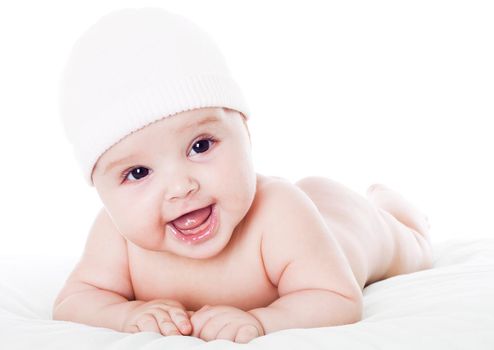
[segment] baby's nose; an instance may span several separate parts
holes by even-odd
[[[169,186],[166,195],[166,199],[169,201],[186,198],[191,195],[197,191],[199,187],[197,182],[189,180],[182,180],[184,181],[177,182]]]

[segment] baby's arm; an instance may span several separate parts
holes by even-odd
[[[280,297],[267,307],[258,308],[248,311],[260,321],[266,334],[282,329],[322,327],[352,323],[360,321],[362,312],[362,294],[344,254],[310,198],[297,187],[286,183],[280,183],[270,189],[273,193],[266,198],[266,209],[275,218],[263,234],[261,249],[266,271],[272,283],[277,286]]]
[[[141,301],[135,301],[129,274],[126,241],[120,234],[103,208],[98,215],[91,229],[82,258],[70,276],[56,299],[53,310],[53,318],[57,320],[65,320],[127,332],[133,332],[145,330],[160,332],[165,335],[179,333],[173,325],[179,325],[182,321],[187,320],[187,326],[180,329],[184,335],[191,332],[191,326],[186,312],[178,302],[166,300],[157,300],[149,302]],[[160,323],[159,320],[169,321],[171,317],[171,322]]]

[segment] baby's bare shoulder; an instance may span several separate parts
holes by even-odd
[[[279,215],[284,214],[291,211],[296,210],[298,206],[310,205],[310,199],[294,184],[284,178],[258,175],[258,178],[255,199],[251,208],[251,215],[253,219],[258,224],[255,226],[260,228],[266,232],[271,232],[271,227],[277,227],[280,219]]]
[[[299,187],[284,179],[272,178],[265,182],[259,192],[259,210],[262,214],[263,225],[262,246],[263,258],[267,259],[266,263],[271,265],[269,271],[272,278],[277,282],[274,271],[278,272],[293,258],[293,254],[301,254],[306,248],[300,243],[317,240],[318,236],[326,233],[326,226],[316,207],[312,201]],[[308,231],[312,234],[307,235]]]
[[[333,275],[337,280],[351,272],[338,244],[316,206],[304,191],[294,184],[287,181],[273,181],[264,188],[263,212],[269,217],[265,221],[262,239],[261,248],[265,269],[272,283],[277,286],[280,295],[306,288],[328,289],[333,287],[330,276]]]
[[[278,215],[295,214],[297,215],[290,215],[292,220],[297,220],[299,221],[305,218],[299,214],[318,214],[317,208],[309,197],[298,186],[283,178],[275,177],[264,177],[263,180],[258,182],[257,204],[265,215],[266,224],[278,225],[281,218]]]
[[[133,292],[129,276],[128,257],[126,240],[120,233],[105,209],[101,209],[97,215],[90,230],[83,253],[77,265],[67,280],[66,289],[88,288],[85,286],[90,286],[115,292],[129,299],[133,298]]]

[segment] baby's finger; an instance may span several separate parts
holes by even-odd
[[[161,333],[156,320],[153,315],[149,314],[145,314],[138,318],[136,322],[137,327],[138,327],[141,332],[146,331]]]
[[[185,335],[189,335],[190,334],[192,330],[192,326],[188,316],[184,310],[177,308],[171,308],[168,312],[173,322],[177,327],[181,333]]]
[[[236,336],[234,341],[237,343],[247,343],[251,340],[259,336],[259,333],[257,328],[253,325],[244,325],[239,328]]]
[[[203,327],[210,318],[214,316],[214,309],[206,305],[201,308],[202,309],[197,310],[194,314],[190,319],[191,322],[193,327],[192,336],[196,337],[200,337],[200,334]]]
[[[123,331],[129,333],[135,333],[140,332],[140,330],[138,326],[136,325],[128,325],[124,327]]]
[[[166,320],[164,320],[159,323],[159,327],[161,331],[161,334],[166,335],[164,336],[181,335],[179,331],[173,322]]]
[[[233,342],[234,342],[236,337],[239,326],[238,324],[234,323],[228,323],[220,330],[216,336],[216,339],[220,339],[229,340]]]
[[[165,336],[176,335],[180,335],[180,333],[175,325],[171,319],[169,313],[160,308],[154,308],[151,312],[154,317],[155,318],[161,334]]]
[[[206,341],[210,341],[216,339],[218,334],[223,327],[232,322],[232,315],[225,311],[225,312],[212,316],[203,326],[199,334],[199,338],[200,338]]]

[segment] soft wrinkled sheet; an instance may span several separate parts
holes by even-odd
[[[364,291],[364,319],[359,323],[336,327],[284,330],[258,338],[245,345],[221,340],[206,342],[196,338],[179,336],[165,337],[149,332],[126,334],[107,329],[91,327],[74,323],[51,320],[51,307],[57,293],[76,261],[70,258],[24,257],[0,257],[0,349],[198,349],[229,349],[238,347],[252,349],[461,349],[494,349],[494,239],[448,240],[434,245],[435,264],[433,269],[395,277],[369,286]]]

